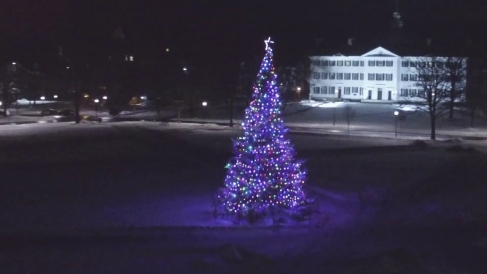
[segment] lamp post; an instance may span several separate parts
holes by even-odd
[[[399,111],[394,111],[395,121],[395,137],[397,137],[398,120]]]
[[[300,99],[301,87],[297,87],[297,91],[298,101],[300,101]]]
[[[98,119],[98,107],[99,99],[94,99],[95,107],[95,115]]]

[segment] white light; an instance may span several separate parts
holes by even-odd
[[[94,102],[97,103],[100,101],[98,99],[94,99]]]
[[[187,68],[185,67],[184,66],[183,71],[187,71]]]
[[[16,65],[16,62],[12,62],[12,65]]]
[[[41,100],[45,100],[45,97],[43,96],[40,97]]]
[[[66,69],[70,69],[69,65],[68,67],[67,65]]]
[[[140,98],[141,100],[145,100],[146,98],[146,96],[141,96]]]
[[[134,60],[133,56],[130,56],[130,61],[134,61]]]
[[[2,104],[2,102],[0,102],[0,107]]]
[[[203,103],[202,101],[202,106],[207,106],[207,102],[205,100]]]
[[[55,99],[59,97],[56,95],[54,95],[53,98],[55,98]]]
[[[394,115],[396,116],[400,114],[399,113],[398,111],[394,111]]]
[[[84,98],[88,98],[89,96],[90,95],[86,94],[85,93]]]
[[[107,96],[103,96],[103,99],[106,100],[107,98]]]
[[[301,91],[301,88],[299,87],[296,88],[298,89],[296,90]]]
[[[169,52],[169,48],[166,48],[166,52]]]

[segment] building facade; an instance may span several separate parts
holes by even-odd
[[[311,56],[310,95],[310,100],[339,100],[362,101],[392,102],[405,101],[423,101],[424,95],[419,79],[421,76],[417,68],[421,66],[437,66],[440,71],[447,61],[447,57],[400,56],[381,47],[379,47],[360,56],[345,56],[341,54],[330,56]],[[457,87],[464,87],[466,79],[462,79],[462,83],[459,83]],[[462,65],[466,68],[466,57],[462,61]]]

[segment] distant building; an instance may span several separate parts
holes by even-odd
[[[430,65],[431,66],[445,66],[446,57],[435,57],[437,64],[428,61],[433,59],[433,57],[416,56],[400,56],[382,47],[378,47],[360,56],[345,56],[341,54],[337,54],[330,56],[311,56],[310,95],[310,100],[328,100],[339,99],[357,101],[397,102],[398,101],[419,101],[424,100],[420,97],[423,92],[419,87],[418,83],[416,66]],[[418,62],[420,60],[425,62]],[[464,64],[466,67],[466,60]]]

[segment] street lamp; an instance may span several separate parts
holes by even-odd
[[[300,97],[301,87],[297,87],[297,90],[298,100],[300,100]]]
[[[207,106],[207,102],[205,100],[203,103],[202,101],[202,106],[206,107]]]
[[[398,119],[399,111],[394,111],[395,121],[395,137],[397,137],[397,133]]]
[[[96,103],[99,103],[99,99],[94,99],[95,104]]]
[[[16,65],[16,62],[12,62],[12,65]]]
[[[103,100],[107,100],[107,96],[103,96],[103,98],[102,96]]]
[[[94,99],[95,107],[95,114],[98,119],[98,107],[99,99]]]
[[[45,97],[43,96],[40,97],[41,100],[45,100]]]
[[[54,95],[53,98],[56,99],[59,97],[56,95]]]

